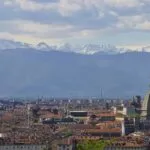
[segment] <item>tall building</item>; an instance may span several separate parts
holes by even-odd
[[[141,111],[142,109],[141,117],[143,117],[147,119],[150,119],[150,92],[148,92],[144,98],[144,100],[142,104],[142,108]]]

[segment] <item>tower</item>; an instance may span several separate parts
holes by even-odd
[[[30,105],[28,103],[27,108],[27,125],[29,129],[30,126]]]

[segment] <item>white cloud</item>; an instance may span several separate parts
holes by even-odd
[[[136,25],[136,29],[143,30],[149,30],[150,32],[150,21],[145,21]]]
[[[60,25],[54,24],[44,24],[36,22],[19,20],[20,21],[15,21],[14,24],[16,24],[18,27],[20,31],[35,33],[39,33],[39,34],[43,33],[46,34],[44,33],[54,32],[52,31],[58,32],[70,30],[74,27],[73,26],[65,24]]]
[[[130,8],[135,7],[141,6],[144,4],[139,0],[104,0],[107,5],[117,7],[122,7],[120,8],[127,7],[132,7]]]
[[[44,38],[42,39],[38,37],[33,36],[29,34],[24,34],[26,33],[22,34],[19,34],[15,33],[17,34],[6,32],[0,32],[0,39],[7,39],[17,41],[21,41],[27,43],[33,44],[37,44],[41,42],[41,40],[44,42],[48,43],[57,44],[62,42],[62,40],[60,39],[55,39],[51,38],[47,39]]]
[[[5,6],[6,5],[19,7],[24,10],[28,11],[32,11],[47,10],[52,10],[50,9],[55,8],[55,3],[50,3],[46,4],[42,3],[39,3],[35,1],[27,0],[7,0],[5,1],[4,2]]]
[[[67,16],[68,16],[75,12],[77,12],[81,10],[82,10],[83,6],[82,7],[82,3],[83,5],[82,0],[78,1],[80,0],[60,0],[60,1],[57,6],[58,11],[62,14],[60,15]]]
[[[40,36],[40,34],[50,34],[54,33],[53,34],[57,32],[60,33],[64,31],[64,32],[69,31],[71,31],[73,28],[73,26],[65,24],[58,24],[60,25],[54,24],[47,24],[36,22],[25,20],[6,20],[4,21],[0,21],[0,25],[2,30],[7,30],[5,31],[9,30],[9,32],[14,31],[14,29],[16,33],[27,33],[36,34]],[[9,27],[10,29],[10,30],[8,29]],[[52,35],[50,36],[55,36],[53,35]]]
[[[38,39],[45,40],[68,40],[72,39],[73,40],[80,39],[84,41],[86,39],[98,38],[102,38],[106,35],[110,36],[112,32],[119,34],[124,32],[128,32],[136,30],[143,31],[150,31],[150,21],[149,8],[150,0],[58,0],[52,1],[50,0],[45,2],[33,0],[2,0],[4,5],[3,9],[0,9],[0,14],[1,12],[5,15],[0,16],[0,32],[6,32],[17,37],[19,36],[23,36],[38,40]],[[7,12],[8,10],[9,14]]]
[[[127,16],[119,17],[119,21],[116,26],[121,29],[140,30],[149,30],[150,32],[150,19],[149,21],[150,16],[148,15],[149,16],[145,15],[137,15],[135,16]]]
[[[94,9],[92,8],[99,10],[103,10],[108,7],[124,8],[127,7],[131,8],[134,7],[139,7],[144,5],[145,4],[141,2],[143,1],[137,0],[59,0],[54,3],[50,2],[45,3],[39,2],[32,0],[5,0],[4,3],[5,5],[14,6],[21,8],[22,10],[29,11],[38,11],[45,10],[50,11],[54,10],[60,13],[60,14],[65,16],[70,15],[75,12],[77,12],[85,9],[90,10]]]
[[[8,0],[4,1],[5,6],[6,5],[15,7],[15,6],[23,10],[28,11],[34,11],[32,12],[45,10],[48,11],[54,11],[52,10],[58,11],[61,15],[66,16],[71,15],[71,13],[76,12],[82,9],[80,1],[76,0],[78,1],[72,0],[61,0],[55,3],[48,2],[46,3],[42,3],[42,0],[40,3],[32,0]]]
[[[90,39],[96,37],[94,36],[99,36],[105,34],[106,34],[107,30],[109,32],[111,32],[112,29],[111,28],[101,29],[89,30],[91,29],[76,29],[76,27],[71,25],[63,24],[61,25],[45,24],[40,23],[26,20],[14,20],[12,21],[9,20],[5,21],[0,21],[0,25],[2,32],[0,32],[0,38],[4,38],[5,39],[7,37],[9,39],[17,40],[30,43],[37,43],[41,41],[46,41],[44,42],[53,41],[54,43],[58,42],[58,43],[69,40],[77,40]],[[11,28],[9,27],[10,25],[11,27]]]

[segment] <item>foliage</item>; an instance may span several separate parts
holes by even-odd
[[[64,135],[64,137],[67,137],[72,136],[72,132],[71,131],[67,131]]]
[[[104,149],[107,145],[111,143],[111,141],[105,140],[100,140],[96,141],[92,140],[87,140],[83,142],[78,144],[77,146],[77,150],[104,150]]]

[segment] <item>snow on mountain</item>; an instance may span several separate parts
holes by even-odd
[[[48,45],[47,43],[41,42],[40,43],[36,45],[32,45],[27,43],[19,42],[11,40],[6,40],[0,39],[0,50],[10,49],[23,48],[32,48],[36,50],[46,51],[57,50],[55,51],[68,52],[73,52],[83,54],[89,55],[105,53],[108,54],[115,54],[128,52],[133,51],[133,50],[122,48],[118,48],[112,45],[108,44],[101,43],[95,44],[76,45],[72,45],[68,43],[66,43],[58,45]],[[147,46],[140,49],[134,50],[139,52],[141,51],[146,52],[150,52],[150,46]]]
[[[75,50],[77,50],[74,46],[68,43],[63,43],[65,44],[61,44],[57,46],[56,45],[56,50],[66,52],[78,52]]]
[[[50,48],[46,43],[42,42],[38,44],[37,47],[37,48],[42,49],[49,49]]]
[[[150,52],[150,46],[146,46],[142,48],[142,51],[146,52]]]
[[[117,48],[115,46],[102,44],[101,45],[93,44],[89,44],[81,46],[81,50],[80,51],[84,54],[93,54],[101,52],[112,53],[116,53],[117,52]]]
[[[43,42],[41,42],[35,46],[36,49],[41,50],[47,51],[51,50],[51,47],[45,43]]]
[[[105,53],[114,54],[119,53],[123,50],[119,49],[116,48],[116,47],[109,44],[108,45],[104,44],[94,44],[78,45],[72,45],[68,43],[67,43],[57,46],[57,50],[59,51],[68,52],[73,52],[82,54],[91,55],[98,53],[105,52]]]
[[[18,42],[10,40],[5,40],[1,39],[0,42],[0,48],[1,50],[10,49],[23,48],[27,48],[31,47],[31,45],[26,43]]]

